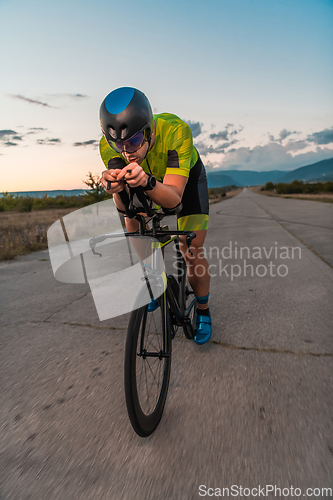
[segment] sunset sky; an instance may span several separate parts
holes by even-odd
[[[193,130],[194,140],[207,169],[290,170],[333,156],[333,0],[207,0],[199,2],[195,0],[156,0],[117,2],[113,0],[59,0],[55,2],[36,0],[0,0],[1,77],[0,82],[0,192],[84,188],[83,180],[89,171],[100,174],[104,168],[97,149],[100,137],[99,106],[105,96],[119,86],[135,86],[147,95],[155,112],[171,112],[186,120]]]

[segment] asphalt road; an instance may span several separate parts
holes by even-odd
[[[212,206],[207,250],[212,272],[210,305],[213,319],[213,336],[209,343],[200,347],[182,337],[174,340],[170,389],[164,415],[156,433],[147,439],[140,438],[133,432],[126,413],[123,385],[123,357],[128,315],[100,323],[87,285],[64,284],[54,280],[47,252],[39,252],[0,265],[1,308],[0,361],[0,500],[194,499],[201,498],[208,488],[255,488],[270,485],[286,489],[284,498],[294,498],[292,488],[300,488],[303,498],[307,488],[333,487],[332,383],[333,205],[324,203],[263,197],[245,189],[239,196]],[[255,490],[245,490],[245,497],[256,498]]]

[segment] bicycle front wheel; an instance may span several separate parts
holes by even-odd
[[[166,302],[166,292],[158,299],[159,307],[150,313],[146,305],[132,312],[128,328],[125,353],[125,392],[127,409],[131,423],[136,433],[143,438],[152,434],[158,425],[164,409],[169,383],[171,364],[171,328],[168,308]]]

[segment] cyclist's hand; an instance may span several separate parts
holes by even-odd
[[[125,179],[127,184],[132,188],[140,186],[146,187],[147,183],[147,177],[144,171],[140,165],[136,163],[130,163],[129,165],[125,166],[117,176],[117,180]]]
[[[103,171],[101,177],[100,181],[104,188],[109,194],[113,194],[121,192],[124,188],[126,183],[122,180],[118,181],[118,174],[122,172],[122,170],[120,169],[112,169],[114,170],[109,170]],[[109,190],[107,190],[107,181],[109,180],[111,181],[111,185]]]

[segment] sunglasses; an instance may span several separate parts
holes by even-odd
[[[143,146],[145,142],[148,142],[150,135],[150,128],[148,123],[145,127],[132,136],[130,139],[123,141],[109,141],[110,146],[117,152],[120,153],[126,152],[127,153],[133,153],[139,150]]]

